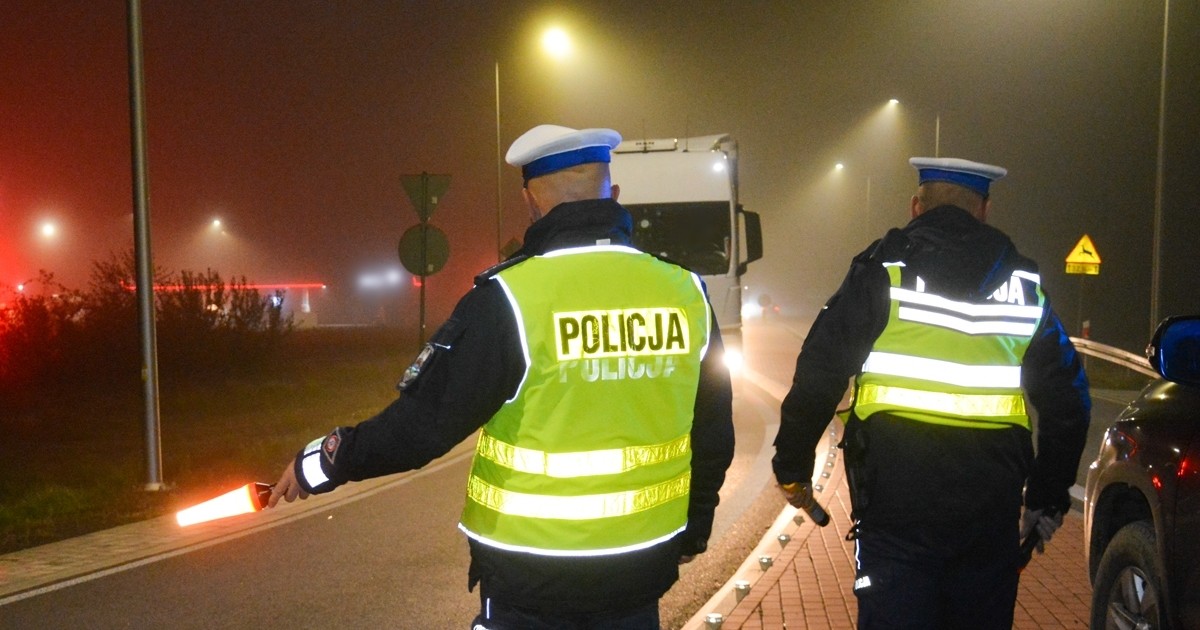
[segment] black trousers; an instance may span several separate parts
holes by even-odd
[[[472,623],[471,630],[659,630],[660,626],[658,605],[657,601],[632,609],[603,611],[586,613],[551,613],[518,607],[481,594],[481,611]]]
[[[1009,630],[1012,626],[1018,583],[1018,527],[1015,521],[982,527],[976,535],[939,547],[937,538],[909,532],[892,532],[862,527],[856,542],[856,578],[854,589],[858,602],[858,629],[863,630],[936,629]]]

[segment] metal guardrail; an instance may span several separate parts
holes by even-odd
[[[1133,353],[1087,339],[1075,337],[1069,337],[1078,351],[1089,356],[1093,356],[1151,377],[1156,378],[1160,376],[1150,365],[1146,358]]]

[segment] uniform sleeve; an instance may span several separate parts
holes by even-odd
[[[815,450],[853,376],[859,372],[874,342],[887,323],[889,280],[883,267],[860,256],[856,259],[839,289],[828,301],[816,318],[798,356],[792,386],[781,406],[780,426],[774,444],[777,451],[771,463],[779,484],[811,481],[815,458]]]
[[[708,349],[701,366],[701,376],[696,398],[691,434],[692,456],[692,468],[687,528],[681,536],[681,554],[692,555],[705,551],[712,528],[715,510],[719,501],[719,491],[724,482],[726,471],[732,461],[735,443],[732,416],[732,389],[728,371],[723,362],[724,351],[719,329],[714,315],[711,322],[712,332]]]
[[[486,423],[515,392],[525,370],[524,359],[511,307],[495,282],[487,282],[466,294],[401,380],[399,398],[375,416],[355,426],[337,428],[322,442],[319,473],[329,478],[325,484],[306,484],[303,475],[298,475],[310,491],[325,492],[343,483],[420,468],[441,456]],[[304,452],[296,460],[300,470]]]
[[[1022,370],[1023,386],[1038,416],[1036,458],[1026,487],[1025,502],[1028,509],[1056,508],[1063,512],[1070,508],[1069,488],[1074,484],[1078,465],[1086,439],[1090,419],[1091,403],[1088,380],[1078,354],[1054,311],[1047,308],[1047,313],[1027,351]]]

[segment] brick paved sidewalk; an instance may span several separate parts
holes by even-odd
[[[833,519],[830,526],[821,529],[807,521],[798,525],[793,522],[794,508],[786,508],[742,571],[685,627],[727,630],[818,628],[842,629],[855,627],[857,604],[851,588],[854,579],[853,543],[845,540],[849,524],[849,493],[838,462],[822,501]],[[1034,630],[1058,628],[1087,628],[1091,590],[1087,577],[1082,545],[1082,516],[1074,511],[1069,514],[1044,555],[1036,557],[1022,575],[1013,627],[1020,630]],[[750,583],[742,599],[729,610],[728,593],[738,594],[734,583],[738,578]],[[722,613],[724,619],[719,625],[704,618],[712,612]],[[771,557],[770,566],[762,571],[759,553]],[[779,538],[781,530],[789,539],[781,548]]]

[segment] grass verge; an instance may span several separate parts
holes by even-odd
[[[6,553],[168,513],[251,481],[273,482],[298,448],[336,426],[355,424],[376,413],[396,398],[395,383],[415,353],[415,335],[393,329],[350,328],[295,331],[269,366],[249,376],[206,376],[160,383],[160,435],[163,478],[168,490],[151,492],[144,489],[149,477],[141,383],[95,391],[42,391],[38,408],[0,419],[0,428],[6,436],[0,443],[0,553]]]

